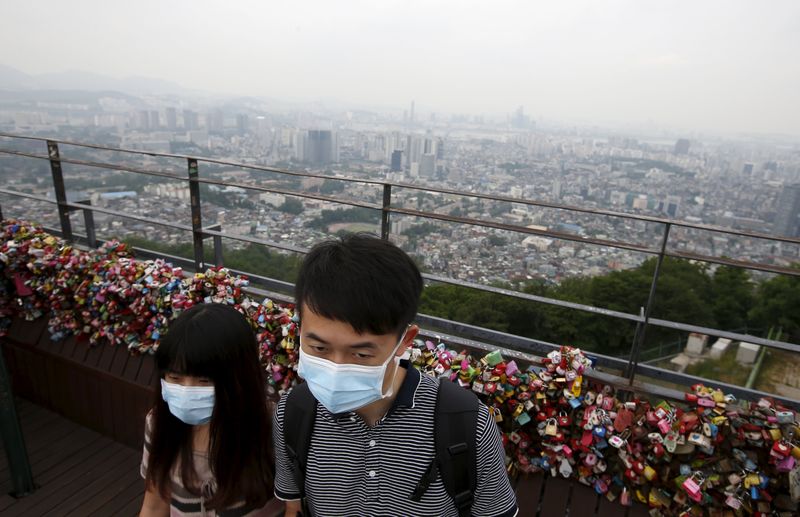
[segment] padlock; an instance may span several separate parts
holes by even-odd
[[[558,426],[556,418],[551,418],[546,421],[545,427],[545,434],[548,436],[555,436],[558,432]]]
[[[761,482],[761,477],[756,473],[752,472],[747,474],[744,480],[744,484],[745,488],[749,489],[752,487],[758,487]]]
[[[608,440],[609,445],[610,445],[615,448],[619,449],[628,442],[620,435],[613,435],[615,436],[611,436]]]
[[[687,442],[694,445],[701,447],[710,447],[710,442],[709,438],[699,433],[690,433],[687,438]]]
[[[566,427],[571,425],[572,424],[572,420],[566,412],[560,412],[558,417],[557,420],[558,425],[562,427]]]
[[[630,493],[629,491],[628,493],[627,487],[623,487],[622,493],[619,495],[620,504],[624,506],[631,506],[632,504],[632,499]]]
[[[597,463],[598,459],[596,454],[594,453],[588,453],[584,458],[584,464],[589,467],[594,467]]]
[[[703,397],[699,397],[697,401],[697,405],[703,407],[708,408],[712,408],[716,407],[716,402],[712,399]]]
[[[740,509],[742,507],[742,503],[740,499],[734,495],[733,494],[729,494],[726,499],[726,505],[736,510]]]
[[[671,430],[672,426],[670,420],[666,418],[662,418],[657,424],[660,431],[664,434],[668,433]]]
[[[704,477],[700,472],[695,472],[681,484],[689,497],[696,502],[700,502],[703,498],[702,491],[702,487],[705,481]]]
[[[568,478],[572,474],[573,470],[572,466],[566,458],[561,460],[559,468],[559,472],[564,478]]]
[[[790,456],[792,450],[790,445],[784,441],[778,441],[774,442],[771,450],[782,457]]]
[[[790,455],[777,461],[775,465],[777,470],[784,473],[789,472],[793,470],[796,464],[795,458],[791,455]]]
[[[600,438],[604,438],[606,435],[606,430],[604,426],[600,425],[594,427],[592,432],[596,437]]]
[[[795,421],[795,414],[791,411],[779,411],[775,413],[779,424],[793,424]]]

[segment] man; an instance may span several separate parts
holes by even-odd
[[[298,374],[303,377],[317,404],[302,482],[306,502],[312,515],[459,516],[455,501],[447,492],[439,474],[414,501],[411,497],[436,455],[434,440],[438,380],[421,374],[401,358],[420,330],[411,322],[415,318],[423,285],[420,272],[411,259],[394,244],[371,236],[359,234],[315,245],[304,261],[296,285],[296,301],[301,323]],[[475,400],[477,411],[475,444],[476,462],[471,468],[477,469],[470,513],[475,516],[514,516],[517,512],[516,501],[506,473],[500,433],[487,408]],[[301,489],[284,434],[287,399],[285,395],[278,404],[274,424],[276,464],[275,496],[287,502],[285,516],[296,516],[301,508]]]

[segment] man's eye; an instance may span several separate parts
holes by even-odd
[[[372,358],[372,355],[361,353],[354,353],[355,357],[359,359],[368,359]]]

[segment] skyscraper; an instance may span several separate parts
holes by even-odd
[[[402,160],[403,150],[396,150],[392,152],[391,159],[391,172],[398,172],[402,170]]]
[[[177,113],[175,108],[167,108],[165,114],[166,112],[166,125],[168,130],[173,131],[177,128]]]
[[[689,151],[690,147],[690,141],[687,139],[678,139],[675,145],[674,154],[677,155],[687,155]]]
[[[415,101],[413,100],[411,101],[410,114],[410,123],[414,125],[415,119]]]
[[[237,126],[237,130],[239,134],[245,134],[249,132],[249,120],[248,115],[244,114],[238,114],[236,117]]]
[[[297,158],[301,161],[307,162],[316,165],[326,165],[331,163],[338,162],[338,142],[337,135],[333,132],[329,130],[310,130],[306,133],[298,136],[298,142],[296,146],[297,153]]]
[[[779,235],[791,237],[800,236],[800,184],[784,186],[779,198],[776,210],[775,220],[773,226],[773,233]]]
[[[198,114],[192,110],[184,109],[183,112],[183,125],[184,129],[189,130],[195,130],[199,128],[198,118]]]

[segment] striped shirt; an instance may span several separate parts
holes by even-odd
[[[400,365],[408,369],[406,377],[388,413],[372,428],[355,412],[334,415],[318,402],[315,423],[308,455],[305,477],[305,489],[310,508],[315,516],[440,516],[457,517],[458,513],[452,498],[447,494],[440,475],[431,485],[419,502],[410,501],[411,494],[435,455],[434,440],[434,423],[438,382],[402,361]],[[511,517],[517,514],[516,500],[505,469],[505,455],[498,428],[485,405],[480,404],[476,429],[477,463],[477,485],[471,511],[474,516],[494,516]],[[276,460],[275,496],[284,500],[298,500],[300,495],[293,477],[283,438],[283,425],[286,396],[282,396],[276,411],[273,428]]]
[[[205,517],[209,516],[230,517],[272,517],[277,515],[275,505],[268,503],[262,508],[247,507],[241,504],[227,509],[214,511],[205,507],[205,501],[210,498],[216,487],[207,452],[193,451],[194,466],[198,481],[202,484],[199,488],[200,495],[193,494],[183,486],[180,471],[180,457],[171,470],[170,517]],[[146,420],[143,456],[140,471],[141,476],[146,479],[147,467],[150,453],[152,432],[151,413],[148,413]]]

